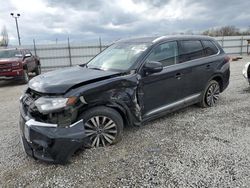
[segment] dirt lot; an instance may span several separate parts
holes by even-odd
[[[242,76],[242,67],[250,58],[244,60],[231,63],[231,81],[227,90],[221,94],[220,101],[217,107],[206,109],[193,106],[168,115],[158,120],[151,122],[140,128],[126,128],[122,142],[110,147],[87,150],[76,155],[71,159],[71,163],[65,166],[51,165],[37,161],[26,156],[23,151],[19,139],[18,117],[19,115],[18,100],[25,86],[16,85],[10,82],[0,82],[0,97],[1,101],[0,114],[0,187],[106,187],[121,187],[125,186],[132,187],[136,186],[157,187],[250,187],[250,88]]]

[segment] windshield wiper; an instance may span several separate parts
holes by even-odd
[[[86,68],[97,70],[102,70],[102,71],[104,70],[96,67],[88,67]]]

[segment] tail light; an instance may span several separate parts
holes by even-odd
[[[224,62],[228,63],[230,61],[230,57],[229,56],[225,56],[224,58]]]

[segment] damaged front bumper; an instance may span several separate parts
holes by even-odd
[[[26,115],[21,102],[20,106],[20,110],[21,114],[19,123],[21,132],[21,139],[26,153],[36,159],[42,160],[43,161],[61,164],[65,164],[74,152],[80,148],[84,146],[89,146],[89,140],[85,133],[84,124],[82,120],[78,121],[71,125],[66,128],[60,127],[56,124],[45,123],[36,121],[31,117],[27,113]]]

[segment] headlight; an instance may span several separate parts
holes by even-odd
[[[20,63],[18,62],[14,62],[13,61],[12,66],[16,66],[15,67],[20,65]]]
[[[248,62],[244,67],[242,72],[245,78],[248,78],[248,67],[250,66],[250,62]]]
[[[71,105],[75,103],[76,101],[76,97],[65,98],[61,97],[55,97],[57,98],[49,97],[41,97],[35,101],[35,105],[38,109],[38,111],[42,113],[46,113],[61,109],[69,105]]]

